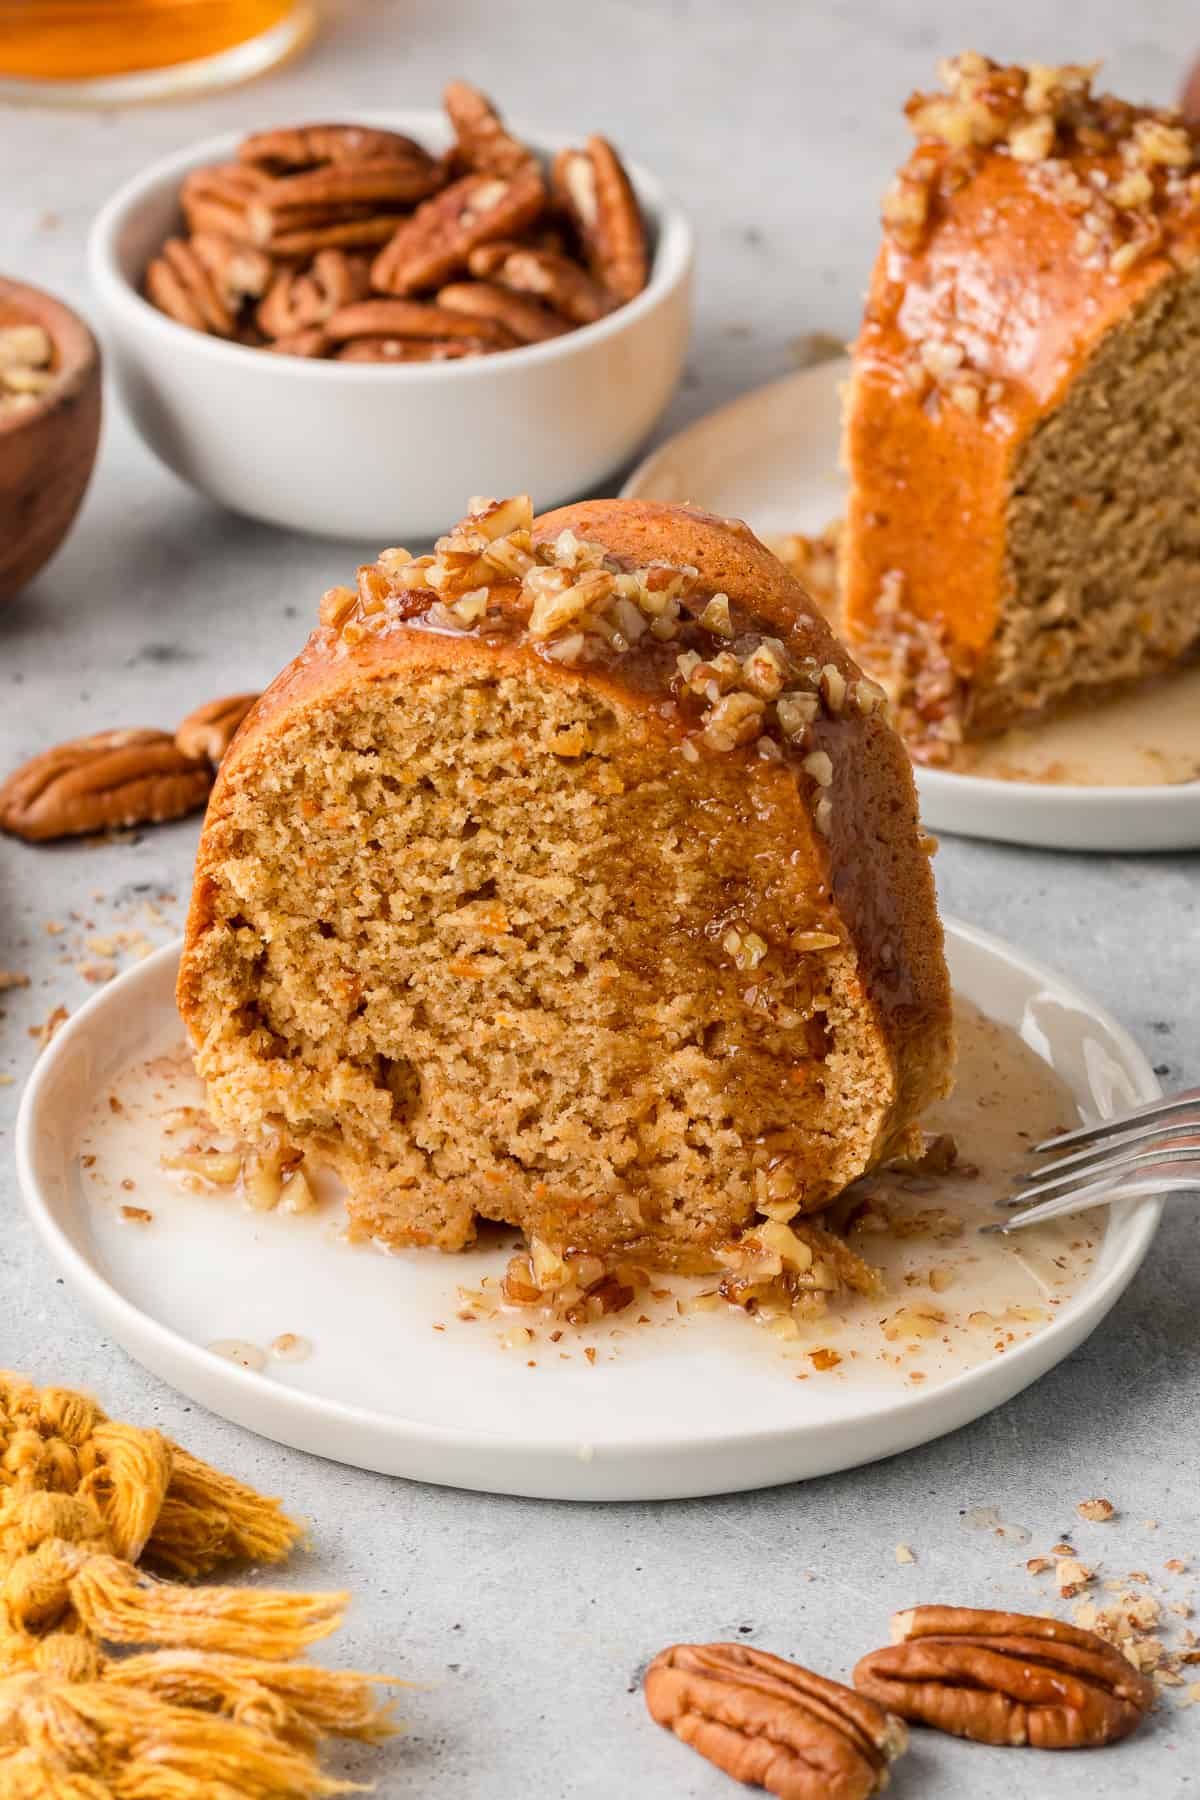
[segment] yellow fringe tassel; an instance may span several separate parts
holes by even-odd
[[[133,1566],[141,1559],[191,1580],[233,1560],[280,1562],[303,1533],[277,1502],[208,1466],[157,1432],[111,1421],[89,1397],[64,1389],[37,1389],[20,1377],[0,1372],[0,1800],[318,1800],[359,1789],[323,1774],[316,1759],[322,1739],[334,1735],[376,1743],[395,1730],[371,1689],[385,1678],[288,1661],[338,1627],[349,1596],[229,1587],[189,1589]],[[138,1654],[108,1655],[105,1644],[148,1646]]]

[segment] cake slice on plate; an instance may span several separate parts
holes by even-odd
[[[953,1036],[942,937],[908,761],[879,698],[791,577],[745,526],[678,507],[601,500],[534,519],[528,499],[481,503],[425,558],[391,550],[322,602],[320,627],[251,713],[220,767],[201,842],[178,996],[216,1117],[248,1136],[272,1131],[342,1174],[356,1227],[392,1245],[468,1246],[480,1219],[509,1221],[545,1246],[676,1269],[712,1268],[723,1245],[823,1208],[866,1168],[914,1144],[920,1113],[949,1086]],[[790,1227],[776,1244],[807,1268]]]
[[[914,95],[906,109],[918,143],[884,199],[884,234],[855,351],[846,418],[846,454],[853,487],[843,545],[844,627],[850,646],[893,696],[901,729],[920,760],[948,761],[961,738],[985,735],[1062,701],[1086,699],[1171,667],[1200,643],[1200,135],[1173,112],[1139,107],[1093,92],[1093,67],[1002,67],[971,53],[943,65],[945,93]]]

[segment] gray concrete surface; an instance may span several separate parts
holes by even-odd
[[[74,1309],[24,1223],[11,1162],[11,1119],[34,1050],[26,1031],[59,1002],[73,1008],[90,992],[44,924],[80,912],[104,930],[120,901],[173,892],[150,936],[165,940],[181,915],[196,832],[191,822],[106,848],[0,846],[0,967],[28,970],[34,985],[0,1000],[0,1068],[17,1080],[0,1089],[0,1361],[43,1379],[94,1385],[113,1412],[164,1427],[309,1515],[315,1543],[284,1579],[351,1587],[358,1597],[336,1655],[428,1683],[401,1699],[409,1737],[383,1756],[351,1755],[342,1765],[391,1795],[481,1800],[676,1800],[732,1794],[728,1782],[645,1719],[638,1669],[666,1641],[737,1636],[841,1674],[885,1633],[889,1609],[923,1599],[1027,1606],[1026,1551],[970,1526],[970,1509],[991,1505],[1046,1547],[1074,1523],[1081,1554],[1116,1575],[1200,1553],[1196,1471],[1200,1442],[1200,1256],[1196,1208],[1178,1204],[1134,1285],[1102,1331],[1034,1389],[973,1427],[902,1459],[796,1488],[685,1504],[574,1508],[405,1485],[284,1450],[204,1413],[137,1368]],[[494,88],[511,109],[556,127],[601,127],[658,172],[690,207],[702,248],[690,373],[663,431],[790,367],[789,341],[810,329],[850,332],[874,239],[876,199],[903,140],[896,104],[941,52],[967,45],[1047,61],[1105,56],[1114,86],[1166,99],[1200,37],[1184,0],[1095,4],[1073,17],[1021,0],[1004,7],[853,0],[832,6],[548,0],[410,2],[342,7],[313,55],[255,88],[188,105],[108,114],[0,113],[0,256],[6,272],[44,283],[88,310],[81,246],[97,202],[146,160],[210,131],[372,105],[431,102],[444,76],[461,71]],[[19,601],[0,612],[0,768],[75,732],[116,724],[171,722],[203,697],[259,683],[293,653],[319,593],[355,560],[354,548],[291,537],[221,513],[177,484],[142,448],[112,405],[96,480],[69,546]],[[937,862],[945,907],[1034,950],[1087,987],[1131,1027],[1170,1085],[1200,1082],[1200,902],[1196,858],[1070,857],[947,840]],[[922,1734],[893,1791],[908,1800],[1167,1797],[1200,1791],[1200,1714],[1166,1706],[1136,1742],[1098,1755],[985,1751]],[[1073,1503],[1096,1492],[1113,1498],[1123,1517],[1108,1527],[1079,1526]],[[916,1566],[895,1565],[896,1542],[914,1546]]]

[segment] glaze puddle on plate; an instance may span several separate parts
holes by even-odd
[[[988,778],[1079,786],[1157,787],[1200,780],[1200,665],[1194,664],[1140,685],[1135,691],[1052,717],[1033,728],[1015,728],[994,738],[964,748],[957,772]]]
[[[1145,685],[1136,691],[999,740],[974,754],[968,769],[916,769],[923,819],[931,829],[1060,849],[1129,851],[1200,848],[1200,668],[1193,667]],[[839,464],[840,388],[849,375],[849,360],[838,357],[753,391],[690,426],[653,452],[633,473],[621,492],[629,497],[689,503],[726,516],[742,517],[768,541],[796,531],[817,534],[845,511],[847,483]]]
[[[960,1064],[956,1093],[928,1116],[928,1129],[954,1136],[966,1174],[881,1173],[858,1184],[846,1201],[863,1214],[850,1242],[886,1278],[886,1295],[833,1303],[825,1318],[803,1323],[799,1340],[781,1340],[736,1311],[678,1311],[713,1280],[664,1278],[625,1312],[586,1328],[548,1322],[526,1308],[506,1307],[496,1318],[464,1318],[459,1286],[498,1285],[517,1237],[493,1230],[484,1245],[459,1257],[393,1251],[346,1240],[341,1183],[329,1173],[315,1176],[318,1209],[302,1215],[254,1212],[235,1188],[211,1185],[161,1166],[193,1143],[196,1128],[181,1113],[204,1108],[204,1091],[179,1032],[121,1070],[95,1100],[80,1137],[81,1172],[99,1265],[137,1304],[239,1366],[290,1380],[296,1362],[312,1363],[294,1378],[309,1390],[343,1398],[354,1391],[363,1343],[371,1344],[384,1370],[412,1347],[395,1343],[395,1312],[404,1308],[407,1328],[438,1333],[425,1352],[456,1385],[454,1414],[482,1429],[495,1404],[491,1381],[479,1385],[479,1355],[504,1358],[494,1377],[533,1407],[550,1365],[583,1360],[586,1348],[606,1362],[667,1358],[683,1366],[710,1345],[755,1366],[760,1382],[816,1378],[877,1395],[911,1384],[938,1384],[1007,1351],[1047,1324],[1087,1277],[1106,1224],[1103,1211],[1010,1237],[979,1236],[977,1226],[991,1222],[1024,1146],[1068,1127],[1078,1114],[1068,1089],[1012,1029],[989,1021],[969,1001],[959,1000]],[[324,1297],[330,1285],[355,1296],[353,1313],[328,1324]],[[533,1331],[530,1344],[505,1344],[515,1326]],[[410,1265],[426,1276],[415,1289],[404,1278]]]
[[[252,1213],[233,1190],[185,1191],[159,1158],[188,1142],[186,1126],[167,1139],[163,1114],[196,1100],[172,999],[179,946],[168,947],[110,985],[68,1022],[40,1060],[23,1101],[17,1158],[32,1217],[65,1276],[118,1342],[194,1399],[283,1442],[379,1470],[490,1490],[575,1499],[660,1498],[725,1491],[816,1475],[905,1449],[977,1417],[1062,1359],[1105,1314],[1143,1257],[1161,1210],[1153,1200],[1005,1240],[943,1235],[950,1207],[987,1217],[989,1184],[1017,1161],[1021,1138],[1157,1094],[1157,1083],[1135,1045],[1082,994],[1013,950],[965,927],[952,926],[947,945],[957,993],[987,1014],[968,1059],[982,1073],[1001,1051],[999,1079],[972,1072],[937,1120],[984,1169],[978,1179],[872,1178],[904,1217],[895,1240],[860,1231],[856,1246],[889,1273],[889,1294],[809,1326],[790,1344],[727,1309],[678,1315],[674,1300],[699,1284],[674,1281],[658,1303],[552,1342],[543,1322],[532,1345],[503,1349],[500,1340],[515,1318],[460,1320],[458,1287],[501,1272],[514,1240],[496,1241],[460,1258],[347,1243],[334,1183],[319,1177],[317,1208],[301,1215]],[[271,1348],[305,1338],[311,1353],[298,1360]],[[920,1234],[903,1236],[904,1218],[933,1209]]]

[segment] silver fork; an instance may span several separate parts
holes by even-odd
[[[1021,1188],[994,1204],[1003,1210],[1023,1209],[1012,1218],[981,1228],[986,1233],[1008,1232],[1064,1215],[1123,1200],[1184,1191],[1200,1193],[1200,1087],[1134,1108],[1121,1114],[1037,1143],[1031,1155],[1056,1155],[1036,1169]]]

